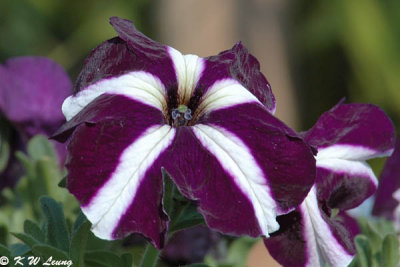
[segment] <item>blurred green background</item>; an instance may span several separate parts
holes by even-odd
[[[400,112],[400,1],[392,0],[354,0],[350,1],[342,0],[324,1],[318,0],[292,1],[290,6],[291,18],[291,32],[288,36],[288,45],[291,53],[292,73],[297,85],[296,91],[302,108],[302,120],[309,127],[315,115],[309,113],[320,112],[325,109],[326,102],[329,101],[331,105],[341,97],[346,96],[351,102],[369,102],[381,106],[391,117],[399,128]]]
[[[3,61],[9,57],[25,55],[37,55],[49,57],[62,65],[70,74],[72,81],[76,78],[84,59],[93,48],[103,41],[116,35],[113,29],[108,24],[108,18],[114,15],[134,19],[137,28],[148,34],[150,25],[147,20],[147,13],[150,9],[149,0],[137,1],[121,0],[117,1],[107,0],[64,1],[58,0],[1,0],[0,5],[0,32],[2,37],[0,44],[0,60]]]
[[[215,5],[214,1],[180,0],[176,1],[132,0],[90,0],[72,1],[50,0],[1,0],[0,5],[0,62],[10,57],[24,55],[37,55],[48,56],[62,65],[69,73],[73,81],[76,77],[85,57],[97,44],[116,35],[108,23],[108,17],[115,15],[133,20],[138,29],[153,38],[161,40],[170,33],[179,34],[180,28],[168,29],[163,21],[173,19],[183,26],[192,25],[196,19],[203,24],[215,17],[214,28],[220,27],[215,22],[226,23],[231,22],[234,33],[227,31],[220,33],[242,39],[245,44],[250,43],[250,51],[261,57],[262,53],[253,52],[248,29],[243,26],[255,16],[259,16],[260,29],[268,30],[272,22],[261,18],[273,15],[284,38],[280,44],[287,55],[287,63],[293,87],[291,92],[296,103],[296,117],[298,128],[304,130],[311,126],[322,112],[326,111],[343,97],[353,102],[369,102],[380,105],[399,126],[400,116],[400,0],[334,0],[330,1],[316,0],[279,1],[269,0],[252,0],[222,1],[224,5]],[[266,12],[251,13],[251,6],[260,9]],[[261,62],[261,65],[278,65],[282,62]],[[228,17],[226,9],[234,19],[226,20],[221,14]],[[192,28],[193,35],[198,35],[198,29]],[[274,80],[270,73],[266,73],[267,79]],[[284,105],[278,102],[278,109],[282,110]],[[215,38],[206,42],[220,42]],[[275,92],[282,89],[273,85]],[[208,6],[199,9],[198,5]],[[193,21],[187,20],[188,15]]]

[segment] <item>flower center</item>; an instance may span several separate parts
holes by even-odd
[[[179,105],[178,108],[173,109],[171,113],[171,122],[172,126],[178,127],[179,126],[187,126],[189,122],[192,118],[192,111],[185,105]]]

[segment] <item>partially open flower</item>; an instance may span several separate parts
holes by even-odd
[[[315,175],[315,161],[308,145],[291,130],[271,114],[275,109],[275,102],[269,84],[259,70],[259,63],[240,43],[216,56],[203,58],[193,55],[183,55],[175,49],[156,42],[138,32],[130,21],[113,17],[110,22],[120,36],[100,44],[86,60],[76,86],[76,93],[65,100],[62,110],[68,121],[56,134],[55,138],[69,141],[67,167],[68,171],[67,188],[80,202],[84,213],[93,225],[92,231],[98,236],[105,239],[121,238],[132,232],[138,232],[148,237],[159,248],[164,244],[169,219],[162,206],[163,185],[161,168],[166,170],[185,197],[195,201],[209,226],[222,232],[236,235],[267,236],[279,228],[276,216],[291,211],[303,201],[314,181]]]
[[[317,173],[315,184],[304,201],[296,211],[277,218],[282,228],[269,239],[265,239],[265,243],[272,256],[285,266],[323,266],[327,263],[331,266],[343,267],[350,263],[355,253],[353,238],[358,232],[358,223],[343,211],[356,207],[375,192],[378,182],[372,170],[365,161],[375,157],[389,156],[392,152],[395,135],[393,124],[383,111],[376,106],[364,104],[344,104],[340,103],[321,116],[317,122],[305,135],[305,140],[311,145],[319,149],[316,157]]]

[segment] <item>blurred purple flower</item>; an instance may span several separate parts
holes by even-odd
[[[205,226],[201,225],[182,230],[178,232],[171,237],[162,252],[162,256],[163,260],[172,265],[177,266],[199,262],[203,261],[205,256],[212,247],[217,243],[220,238],[219,234],[211,230]]]
[[[307,194],[315,179],[315,161],[308,145],[292,130],[272,115],[275,109],[275,101],[269,84],[260,71],[258,62],[240,42],[231,49],[205,59],[194,55],[182,55],[179,51],[154,41],[137,31],[131,21],[113,17],[110,22],[120,36],[102,43],[89,55],[78,78],[74,94],[65,100],[62,108],[68,122],[57,132],[55,138],[62,141],[69,137],[67,167],[68,171],[67,188],[80,202],[84,213],[93,225],[92,231],[99,237],[106,239],[121,238],[132,232],[138,232],[148,237],[158,249],[164,245],[169,220],[162,205],[163,185],[161,167],[165,169],[184,196],[198,203],[198,209],[210,227],[227,234],[257,236],[262,235],[266,236],[280,228],[275,219],[277,215],[286,214],[300,204]]]
[[[380,216],[384,217],[390,220],[396,219],[397,224],[400,223],[396,209],[400,204],[399,193],[397,192],[400,188],[400,135],[397,140],[395,149],[393,154],[386,162],[381,175],[380,182],[378,189],[376,193],[374,206],[372,211],[373,215]]]
[[[37,134],[42,134],[49,136],[65,121],[60,110],[63,101],[71,92],[72,87],[71,82],[67,74],[60,65],[47,58],[41,57],[26,56],[8,59],[4,64],[0,65],[0,117],[4,117],[15,130],[13,134],[18,136],[11,136],[11,153],[8,167],[1,175],[1,184],[8,185],[18,177],[9,177],[15,172],[9,173],[10,169],[15,169],[15,159],[12,153],[17,149],[22,149],[28,140],[30,138]],[[54,143],[58,152],[60,163],[65,159],[66,152],[64,146]]]
[[[353,239],[359,231],[357,222],[343,211],[356,207],[375,192],[378,181],[365,160],[390,155],[393,149],[395,134],[392,122],[381,109],[373,105],[363,104],[339,104],[322,115],[314,126],[304,134],[307,142],[319,151],[316,157],[317,173],[315,184],[302,204],[292,213],[278,217],[281,229],[264,242],[273,257],[284,266],[324,266],[327,262],[329,266],[338,267],[347,266],[351,261],[355,253],[355,249]],[[339,214],[332,214],[334,208]]]

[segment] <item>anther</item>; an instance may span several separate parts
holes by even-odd
[[[192,118],[192,111],[184,105],[179,105],[178,108],[173,109],[171,113],[172,125],[177,126],[182,126],[187,125],[187,124]]]

